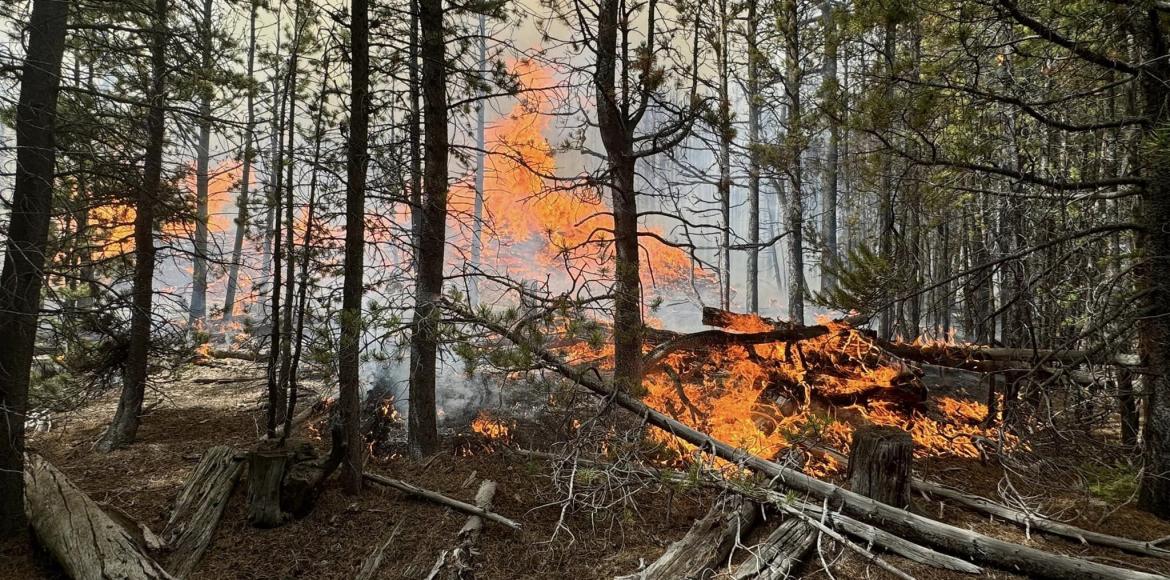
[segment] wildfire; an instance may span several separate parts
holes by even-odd
[[[471,423],[472,430],[490,440],[506,443],[510,441],[511,429],[510,425],[502,421],[495,419],[482,410]]]

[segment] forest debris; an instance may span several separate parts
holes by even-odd
[[[472,514],[457,534],[457,546],[450,550],[441,551],[434,566],[425,580],[469,580],[474,578],[474,560],[478,552],[478,542],[484,526],[482,517]],[[484,480],[476,493],[476,507],[490,512],[497,487],[493,480]]]
[[[385,541],[379,543],[363,561],[358,573],[353,580],[372,580],[380,567],[384,556],[385,551],[393,541],[402,525],[402,520],[400,520],[390,533]]]
[[[707,576],[724,562],[741,537],[746,536],[754,526],[758,518],[759,507],[741,496],[725,496],[716,501],[706,514],[694,523],[683,538],[671,544],[661,556],[648,566],[634,574],[620,577],[624,580],[672,580],[678,578],[698,578]]]
[[[168,569],[178,578],[185,578],[195,569],[213,536],[232,493],[244,468],[242,462],[236,461],[236,450],[227,446],[216,446],[208,449],[185,482],[177,497],[175,506],[162,533],[164,540],[172,549],[167,562]]]
[[[40,543],[55,559],[72,579],[79,580],[104,580],[110,578],[129,580],[153,580],[174,578],[153,559],[142,551],[124,527],[116,522],[91,499],[45,459],[35,454],[27,454],[25,474],[26,491],[25,502],[30,523]]]
[[[407,482],[373,473],[367,471],[363,473],[363,478],[372,482],[391,487],[412,496],[427,500],[436,503],[470,514],[478,516],[516,530],[520,529],[521,525],[515,521],[491,511],[445,496],[437,492],[425,489]]]
[[[789,518],[780,524],[765,540],[757,551],[753,551],[751,556],[737,567],[732,575],[733,580],[781,580],[789,577],[794,569],[815,543],[816,531],[798,518]]]

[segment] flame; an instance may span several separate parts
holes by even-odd
[[[480,411],[476,418],[472,421],[471,426],[472,431],[481,435],[490,440],[507,443],[506,442],[510,441],[511,427],[508,423],[498,420],[492,417],[484,411]]]

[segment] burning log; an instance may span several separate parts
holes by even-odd
[[[829,333],[829,328],[822,326],[814,326],[749,333],[736,333],[719,330],[708,330],[678,336],[672,340],[659,344],[643,358],[643,372],[653,372],[669,355],[682,350],[698,350],[725,347],[731,345],[752,345],[779,342],[790,343],[817,337]]]
[[[849,465],[849,483],[852,491],[886,504],[903,508],[910,506],[910,480],[913,457],[913,441],[909,433],[894,427],[870,425],[857,429],[853,435]]]
[[[109,578],[132,580],[153,580],[174,578],[163,567],[142,551],[128,531],[109,516],[90,498],[40,455],[28,454],[26,458],[25,482],[26,486],[26,509],[30,523],[41,545],[55,558],[70,577],[79,580],[103,580]]]
[[[443,550],[438,557],[436,563],[425,580],[472,580],[474,576],[474,559],[477,552],[477,545],[484,526],[483,519],[478,515],[471,515],[457,535],[457,547],[451,550]],[[476,495],[476,507],[490,512],[496,489],[496,482],[486,479],[480,486]]]
[[[759,509],[755,503],[738,496],[726,496],[717,501],[702,519],[697,520],[683,538],[675,542],[656,560],[644,569],[634,574],[622,577],[626,580],[671,580],[679,578],[703,578],[708,576],[725,561],[740,537],[746,535],[757,522]]]
[[[756,579],[761,580],[782,580],[790,577],[793,570],[816,542],[816,530],[798,518],[789,518],[774,530],[763,543],[763,547],[736,568],[732,576],[734,580]]]
[[[228,500],[243,470],[243,463],[237,460],[235,449],[225,446],[215,446],[206,451],[180,491],[174,508],[162,534],[166,544],[172,547],[167,566],[177,578],[185,578],[195,569],[210,542],[222,516]]]
[[[982,345],[920,344],[897,342],[883,342],[883,348],[901,357],[942,366],[975,370],[982,370],[980,363],[986,361],[1013,363],[1042,362],[1059,363],[1070,366],[1086,364],[1107,365],[1125,368],[1141,367],[1140,357],[1135,354],[1113,354],[1091,351],[991,347]]]
[[[548,368],[642,418],[647,422],[693,445],[707,453],[761,474],[792,490],[826,500],[847,514],[869,524],[882,527],[905,538],[961,555],[972,560],[999,566],[1037,577],[1063,579],[1104,580],[1111,579],[1156,580],[1161,576],[1051,553],[1001,540],[930,519],[871,499],[749,453],[709,436],[646,405],[627,393],[616,391],[595,377],[596,371],[574,368],[552,353],[534,345],[521,334],[500,324],[477,317],[449,301],[443,301],[446,307],[457,310],[465,317],[519,345],[529,347],[535,358]]]

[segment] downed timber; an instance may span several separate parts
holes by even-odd
[[[477,515],[471,515],[457,534],[457,546],[450,550],[441,551],[426,580],[471,580],[474,576],[474,560],[477,553],[477,547],[484,525],[483,519]],[[495,481],[485,480],[480,486],[476,495],[476,506],[490,512],[497,487]]]
[[[875,565],[902,580],[916,580],[915,578],[889,563],[865,547],[850,541],[839,533],[803,511],[787,503],[775,503],[777,507],[786,513],[802,520],[805,524],[813,527],[820,533],[830,537]]]
[[[793,490],[828,500],[846,514],[904,537],[978,561],[1000,566],[1036,577],[1093,580],[1122,579],[1145,580],[1164,579],[1163,576],[1116,567],[1021,546],[934,520],[884,504],[746,452],[694,429],[646,405],[628,393],[616,391],[595,377],[596,370],[574,368],[554,354],[535,346],[521,334],[494,322],[477,317],[448,300],[444,300],[445,306],[519,345],[527,346],[543,365],[642,418],[646,422],[666,431],[708,453],[761,474]]]
[[[754,553],[734,570],[732,576],[733,580],[781,580],[789,578],[794,569],[816,542],[816,530],[798,518],[789,518],[783,522],[767,537],[759,551]]]
[[[29,453],[26,457],[25,482],[26,486],[25,505],[29,520],[39,542],[74,580],[105,580],[113,578],[128,580],[153,580],[174,578],[165,569],[149,556],[142,552],[128,531],[104,512],[96,503],[73,484],[44,458]]]
[[[1016,348],[995,347],[982,345],[919,345],[901,342],[882,341],[883,348],[904,358],[950,367],[964,368],[979,361],[1020,362],[1058,362],[1065,365],[1095,364],[1130,368],[1142,366],[1137,354],[1115,354],[1097,351]]]
[[[682,578],[708,578],[725,562],[740,537],[745,536],[758,520],[758,505],[740,496],[726,496],[717,500],[704,516],[695,522],[683,538],[671,544],[661,556],[645,568],[631,575],[620,577],[624,580],[670,580]]]
[[[938,483],[915,478],[911,478],[911,490],[934,497],[950,500],[966,508],[994,516],[1032,531],[1037,531],[1073,540],[1082,543],[1114,548],[1131,554],[1170,559],[1170,550],[1159,547],[1159,540],[1144,541],[1100,533],[1022,511],[981,496],[964,492]],[[848,459],[837,451],[817,446],[816,451],[831,455],[843,465],[848,465]]]
[[[380,542],[363,561],[358,573],[353,580],[372,580],[375,576],[382,563],[386,549],[391,545],[399,530],[402,524],[401,519],[384,542]]]
[[[171,549],[166,566],[176,578],[185,578],[195,569],[212,538],[244,467],[243,463],[236,460],[236,450],[226,446],[216,446],[208,449],[185,482],[176,500],[175,506],[162,533],[163,540]]]
[[[780,328],[764,332],[738,333],[715,329],[680,335],[676,338],[660,344],[646,354],[643,360],[644,372],[650,372],[655,369],[670,355],[681,350],[693,350],[724,347],[731,345],[749,345],[779,342],[795,342],[818,337],[828,333],[829,329],[824,326],[810,326],[806,327]]]
[[[447,506],[462,512],[481,517],[513,529],[519,530],[521,526],[518,522],[491,511],[448,497],[436,492],[419,487],[401,480],[395,479],[369,472],[363,472],[363,478],[375,483],[396,489],[409,495]]]

